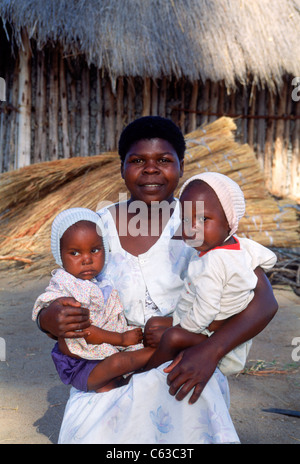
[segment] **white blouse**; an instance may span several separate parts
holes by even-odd
[[[131,254],[122,248],[114,220],[109,208],[104,208],[98,211],[107,232],[107,237],[110,251],[109,258],[105,271],[105,276],[118,291],[124,307],[125,315],[129,324],[143,326],[152,315],[168,316],[172,314],[177,304],[179,296],[183,287],[183,282],[190,258],[196,251],[185,244],[182,240],[172,239],[181,222],[179,201],[177,201],[174,211],[157,242],[146,252],[137,256]],[[151,301],[146,305],[146,300]]]

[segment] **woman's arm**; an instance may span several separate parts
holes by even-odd
[[[197,346],[189,348],[183,351],[165,370],[168,374],[167,380],[170,387],[169,391],[171,395],[176,395],[176,400],[182,400],[193,388],[193,393],[189,401],[192,405],[198,399],[206,384],[212,375],[220,360],[233,349],[252,338],[262,331],[271,320],[277,312],[278,306],[270,282],[261,269],[257,268],[255,272],[258,278],[257,284],[254,297],[245,310],[231,318],[217,331],[205,341]]]
[[[51,337],[58,338],[60,337],[65,338],[75,338],[84,337],[84,330],[90,326],[89,315],[89,310],[81,307],[80,303],[73,298],[67,297],[63,297],[55,300],[49,306],[42,309],[39,314],[38,319],[40,328]]]

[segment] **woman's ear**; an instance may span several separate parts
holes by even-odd
[[[121,176],[124,180],[124,163],[125,162],[121,161],[120,172],[121,172]]]
[[[180,177],[182,177],[184,172],[184,159],[180,160]]]

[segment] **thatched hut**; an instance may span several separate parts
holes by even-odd
[[[275,195],[300,200],[300,103],[300,86],[295,78],[300,75],[300,56],[297,50],[300,42],[300,0],[125,0],[118,2],[107,0],[77,0],[70,2],[63,0],[0,0],[0,14],[2,21],[0,28],[0,75],[6,82],[6,101],[0,104],[0,172],[47,160],[79,156],[89,156],[116,148],[116,142],[124,125],[140,115],[158,114],[172,118],[186,133],[225,114],[236,118],[239,140],[252,146],[264,171],[267,188]]]

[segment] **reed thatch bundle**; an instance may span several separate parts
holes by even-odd
[[[122,7],[119,1],[105,0],[77,0],[72,2],[65,0],[0,0],[0,14],[5,24],[12,28],[14,39],[18,46],[22,46],[22,33],[25,29],[30,37],[35,40],[39,49],[50,43],[60,43],[65,55],[82,56],[90,64],[107,71],[113,83],[120,76],[136,76],[157,78],[174,76],[178,79],[184,77],[192,81],[203,80],[224,81],[226,88],[234,88],[237,82],[244,84],[250,79],[253,83],[274,88],[282,83],[282,77],[286,74],[300,76],[300,59],[296,51],[299,45],[300,33],[299,25],[300,15],[300,0],[253,0],[249,1],[233,0],[122,0]]]
[[[74,158],[42,163],[26,167],[19,170],[2,174],[0,178],[0,269],[15,269],[26,266],[29,270],[47,274],[54,265],[50,250],[50,227],[55,216],[62,210],[70,207],[81,206],[96,210],[98,203],[105,200],[113,202],[118,201],[121,192],[126,193],[126,188],[120,175],[120,162],[117,153],[104,153],[97,156],[88,158]],[[212,123],[187,135],[187,150],[185,164],[185,173],[179,186],[188,178],[197,172],[206,170],[222,172],[238,182],[244,192],[247,204],[245,217],[241,220],[238,234],[254,239],[267,246],[289,247],[300,245],[296,210],[270,196],[264,186],[264,180],[255,156],[249,146],[236,143],[234,137],[235,124],[231,118],[220,118]]]

